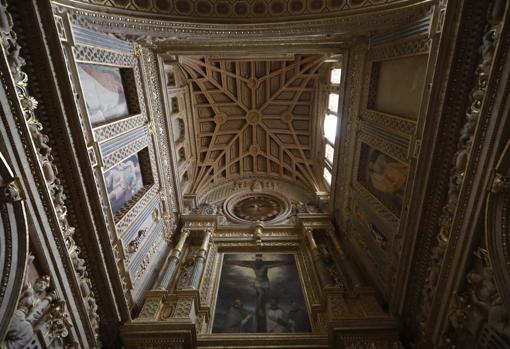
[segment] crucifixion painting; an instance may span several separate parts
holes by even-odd
[[[213,332],[232,333],[259,333],[310,332],[310,322],[295,259],[294,254],[244,253],[242,254],[224,254],[223,264],[216,305]]]

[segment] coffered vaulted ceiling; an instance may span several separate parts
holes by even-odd
[[[323,190],[323,182],[316,167],[316,142],[318,132],[317,103],[319,92],[319,69],[324,66],[324,57],[320,55],[284,55],[258,59],[188,56],[179,58],[181,66],[186,73],[191,92],[194,126],[196,135],[197,157],[195,176],[190,192],[198,192],[206,186],[219,183],[226,180],[255,175],[259,176],[282,177],[299,183],[315,191]]]

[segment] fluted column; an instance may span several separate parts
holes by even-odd
[[[209,228],[205,232],[203,240],[200,248],[195,258],[194,268],[193,273],[190,284],[190,287],[194,289],[198,289],[201,277],[204,269],[207,252],[209,245],[210,239],[213,233],[213,229]]]
[[[328,232],[330,239],[333,243],[336,250],[340,258],[340,266],[341,270],[345,276],[347,276],[353,287],[360,286],[361,282],[357,274],[348,258],[346,256],[335,233],[334,228],[329,228]]]
[[[160,279],[156,288],[159,289],[166,289],[168,288],[177,268],[185,242],[190,233],[189,229],[182,229],[181,234],[179,240],[177,244],[172,251],[168,258],[167,263],[164,269],[164,271]]]
[[[313,260],[318,272],[320,280],[323,286],[332,285],[332,280],[331,276],[324,263],[323,259],[316,242],[313,235],[313,229],[306,227],[305,230],[305,235],[309,243],[312,254]]]

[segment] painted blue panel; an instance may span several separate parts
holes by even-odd
[[[371,39],[371,45],[377,45],[397,40],[425,34],[427,34],[429,30],[430,25],[432,16],[428,15],[422,19],[412,24],[398,29],[389,33],[378,35],[374,35]]]
[[[134,239],[146,221],[151,219],[151,216],[155,208],[159,205],[160,197],[156,196],[149,204],[143,212],[137,216],[134,222],[128,229],[121,239],[125,247],[132,239]],[[151,222],[146,222],[149,223]]]
[[[376,136],[389,142],[397,145],[405,149],[407,149],[409,145],[409,139],[400,135],[393,133],[381,128],[376,125],[368,123],[363,123],[363,130],[371,134]]]
[[[117,38],[113,36],[102,33],[97,32],[92,30],[77,26],[73,26],[73,32],[76,44],[77,43],[98,46],[109,49],[127,53],[132,54],[133,52],[133,48],[131,43]]]
[[[158,224],[153,231],[149,233],[149,237],[142,246],[129,267],[129,271],[134,275],[141,264],[145,256],[149,251],[154,241],[154,237],[159,237],[164,227],[163,220],[160,220]],[[161,242],[162,245],[165,242]]]
[[[130,143],[148,134],[148,131],[146,127],[142,127],[133,130],[120,136],[101,144],[100,149],[103,156],[105,156]]]

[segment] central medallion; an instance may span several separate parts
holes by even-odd
[[[247,112],[246,117],[247,122],[252,125],[256,125],[257,124],[261,121],[262,117],[261,113],[257,110],[251,110]]]
[[[233,213],[238,217],[244,220],[253,222],[258,221],[264,222],[272,220],[279,215],[283,208],[280,202],[274,198],[264,195],[257,195],[242,200],[236,203],[233,209]]]
[[[280,222],[288,217],[291,212],[291,205],[288,199],[276,192],[251,192],[247,193],[236,193],[229,198],[224,203],[224,212],[228,218],[235,222],[242,223],[250,223],[263,222],[267,224],[272,224]]]

